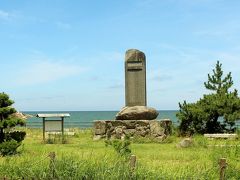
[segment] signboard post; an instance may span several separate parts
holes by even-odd
[[[64,118],[66,117],[70,117],[70,114],[68,113],[64,114],[37,114],[37,117],[42,118],[43,122],[43,140],[45,143],[45,133],[48,132],[61,132],[62,136],[62,143],[64,140]],[[50,118],[51,119],[46,119],[46,118]],[[59,118],[57,119],[54,118]],[[55,119],[52,119],[53,118]]]

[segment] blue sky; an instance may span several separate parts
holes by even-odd
[[[34,110],[118,110],[124,106],[124,54],[127,49],[135,48],[145,52],[147,59],[147,97],[148,105],[160,109],[178,109],[178,103],[183,101],[194,102],[204,94],[209,92],[204,89],[203,82],[207,80],[207,74],[211,72],[218,59],[223,65],[224,72],[232,72],[234,83],[234,87],[240,90],[240,1],[236,0],[122,0],[94,0],[90,1],[78,0],[34,0],[14,0],[8,1],[0,0],[0,66],[1,70],[0,83],[0,91],[8,93],[15,102],[15,106],[19,111]]]

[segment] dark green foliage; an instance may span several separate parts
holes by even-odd
[[[17,149],[21,144],[14,140],[9,140],[11,141],[5,141],[1,143],[0,144],[0,154],[4,156],[7,155],[11,155],[15,154]]]
[[[106,146],[110,146],[109,145],[113,147],[114,149],[120,156],[128,158],[126,157],[129,157],[131,154],[131,150],[129,146],[130,146],[131,142],[130,141],[130,137],[128,136],[124,136],[126,137],[122,140],[116,139],[110,140],[106,140],[105,143]]]
[[[215,91],[219,94],[220,93],[227,93],[229,89],[233,85],[233,81],[231,76],[231,72],[229,72],[225,78],[222,78],[223,75],[222,66],[218,60],[215,69],[213,69],[213,75],[208,74],[208,82],[205,82],[204,84],[207,89]]]
[[[24,140],[25,136],[26,136],[26,132],[22,131],[12,131],[14,132],[9,132],[5,134],[6,140],[12,140],[12,139],[18,142],[18,143]]]
[[[201,133],[199,134],[208,133],[213,133],[232,132],[234,129],[235,122],[240,116],[240,99],[238,96],[237,89],[232,92],[229,91],[233,84],[231,73],[228,73],[226,77],[223,78],[223,72],[221,68],[222,66],[218,60],[216,67],[213,71],[213,75],[208,75],[208,82],[203,83],[207,89],[213,91],[213,93],[206,95],[195,103],[187,103],[185,100],[182,104],[179,103],[180,110],[177,114],[178,119],[180,120],[180,124],[179,128],[182,135],[190,135],[196,133]],[[220,116],[223,118],[223,122],[221,124],[219,121]]]
[[[21,142],[24,138],[26,134],[25,132],[17,131],[13,131],[12,128],[18,125],[24,125],[25,123],[23,119],[21,119],[17,118],[11,115],[17,111],[12,107],[10,106],[14,103],[11,99],[10,100],[8,95],[4,93],[0,93],[0,148],[1,146],[0,154],[4,155],[13,154],[16,152],[17,147],[20,146]]]

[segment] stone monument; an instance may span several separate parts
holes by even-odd
[[[144,53],[136,49],[130,49],[126,51],[125,58],[125,106],[116,116],[116,120],[151,120],[156,119],[157,115],[158,117],[158,112],[153,108],[147,107],[146,82],[146,57]]]
[[[147,105],[146,98],[146,58],[144,53],[138,50],[134,49],[126,50],[125,61],[125,106],[145,106]]]
[[[126,51],[125,60],[125,107],[116,114],[116,120],[109,120],[101,121],[103,120],[98,120],[94,122],[94,138],[95,140],[103,138],[122,138],[126,135],[135,136],[148,137],[150,136],[161,140],[171,133],[171,120],[167,119],[159,121],[156,120],[158,113],[155,108],[147,107],[146,82],[146,57],[144,53],[136,49],[130,49]]]

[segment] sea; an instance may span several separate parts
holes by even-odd
[[[96,120],[115,120],[115,115],[119,112],[117,111],[26,111],[22,113],[33,115],[31,116],[34,116],[28,119],[27,120],[26,126],[30,128],[42,128],[42,120],[41,118],[37,118],[36,115],[41,113],[45,114],[54,113],[69,113],[70,117],[65,118],[64,121],[64,127],[67,128],[89,128],[93,127],[93,122]],[[174,110],[158,110],[159,114],[157,118],[158,119],[169,119],[174,123],[172,124],[177,124],[178,122],[176,115],[178,111]]]

